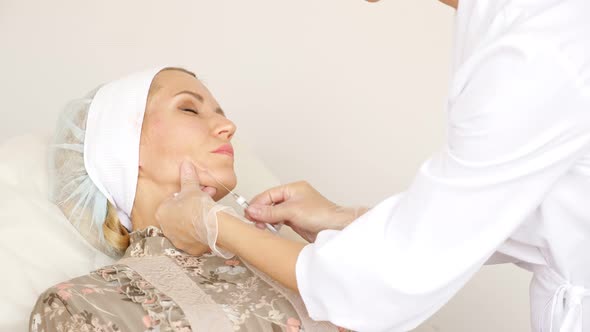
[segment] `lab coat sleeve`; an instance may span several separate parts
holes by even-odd
[[[344,327],[362,331],[406,331],[414,328],[434,313],[456,293],[542,202],[552,186],[590,146],[589,103],[574,74],[561,65],[558,52],[525,50],[507,43],[473,59],[457,72],[449,104],[448,141],[442,151],[423,164],[408,191],[387,199],[342,231],[325,231],[320,233],[316,242],[305,247],[298,258],[296,269],[298,287],[311,317],[317,320],[327,320]]]

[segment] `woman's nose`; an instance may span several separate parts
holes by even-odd
[[[237,129],[235,124],[230,120],[223,116],[220,115],[215,118],[218,118],[214,127],[214,134],[219,137],[221,137],[227,140],[231,139],[235,133],[236,129]]]

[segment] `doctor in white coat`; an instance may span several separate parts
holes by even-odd
[[[302,244],[284,239],[241,222],[235,217],[220,212],[212,219],[198,184],[198,171],[188,163],[183,163],[181,174],[181,194],[163,203],[157,216],[165,233],[180,247],[189,251],[196,241],[217,245],[238,255],[278,281],[300,293],[312,318],[360,331],[406,331],[414,328],[437,311],[487,262],[513,262],[534,273],[530,291],[533,331],[590,332],[590,0],[462,0],[458,3],[442,1],[457,8],[453,75],[448,100],[448,140],[442,150],[424,163],[407,191],[392,196],[368,211],[342,208],[326,199],[306,183],[296,183],[270,189],[253,199],[247,213],[248,219],[270,223],[284,222],[313,243]],[[188,220],[196,226],[189,236],[179,225]]]

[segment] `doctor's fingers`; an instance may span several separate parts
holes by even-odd
[[[200,181],[197,172],[196,168],[192,162],[186,160],[181,163],[180,168],[180,180],[181,192],[197,190],[200,190]]]
[[[250,200],[250,205],[267,205],[269,206],[275,204],[281,203],[288,200],[291,196],[290,184],[285,185],[281,185],[267,190],[257,195]]]
[[[317,192],[307,181],[298,181],[269,189],[254,197],[250,202],[251,205],[268,205],[268,206],[285,202],[297,200],[301,200]]]
[[[287,222],[293,220],[296,215],[296,211],[299,209],[294,205],[286,202],[276,205],[272,206],[262,205],[251,205],[246,211],[246,217],[252,221],[262,223],[266,223],[273,224]]]

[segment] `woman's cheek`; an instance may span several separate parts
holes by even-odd
[[[147,167],[153,171],[159,173],[163,176],[167,177],[171,175],[171,170],[175,167],[179,167],[182,158],[183,152],[178,144],[182,143],[182,136],[160,123],[154,122],[150,124],[149,130],[144,133],[145,140],[142,135],[142,148],[139,152],[143,154],[142,166]],[[178,174],[178,170],[174,173]]]
[[[142,130],[142,144],[153,148],[155,152],[161,153],[163,148],[165,148],[167,144],[163,144],[170,139],[171,132],[169,127],[166,123],[162,117],[157,114],[153,114],[148,118],[145,119],[144,124]]]

